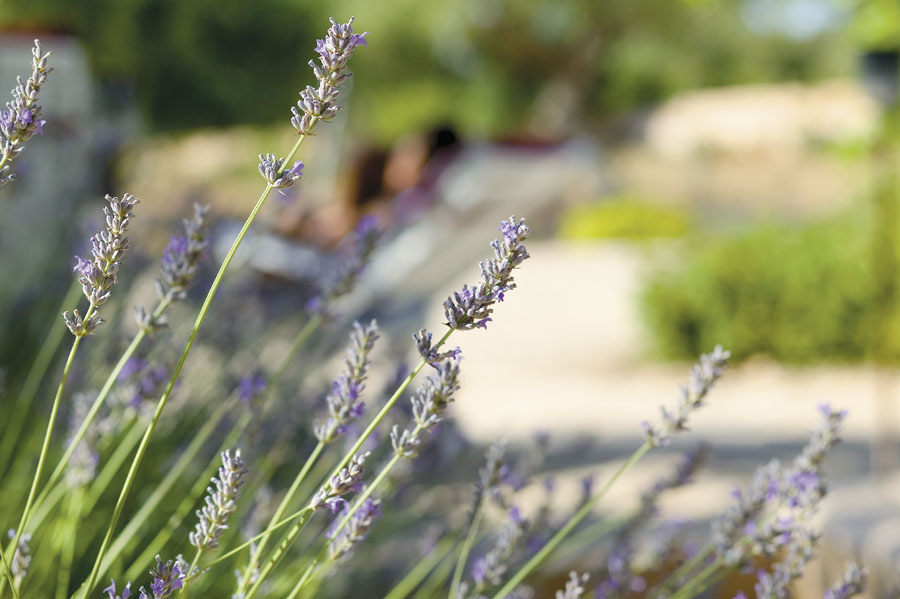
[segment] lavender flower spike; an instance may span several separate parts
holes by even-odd
[[[372,320],[366,327],[355,321],[350,337],[350,344],[347,350],[343,371],[333,383],[331,391],[326,397],[326,401],[329,417],[324,423],[314,422],[314,434],[321,443],[330,443],[337,439],[345,430],[346,426],[361,415],[364,405],[359,399],[363,390],[369,366],[369,356],[379,335],[376,321]]]
[[[84,294],[91,303],[88,313],[83,319],[76,308],[71,316],[66,311],[63,315],[70,331],[77,337],[89,335],[104,321],[96,309],[107,301],[111,294],[112,287],[117,283],[117,275],[121,260],[130,248],[128,238],[124,235],[133,216],[133,208],[140,201],[131,194],[124,194],[121,200],[117,197],[105,196],[109,206],[103,208],[106,219],[106,229],[91,237],[92,251],[92,259],[88,260],[77,256],[75,269],[80,275],[79,279]]]
[[[338,85],[351,75],[345,68],[356,47],[366,44],[365,37],[369,33],[354,34],[352,29],[353,17],[346,23],[338,23],[331,17],[331,26],[326,33],[325,39],[317,40],[315,51],[319,54],[319,65],[312,61],[308,62],[319,82],[316,88],[308,86],[301,92],[297,107],[291,109],[293,116],[290,122],[301,135],[311,135],[318,121],[328,121],[334,118],[340,108],[337,102],[339,94]]]
[[[184,580],[187,575],[188,564],[179,555],[174,562],[171,560],[163,563],[159,555],[156,555],[156,568],[150,571],[153,581],[150,585],[150,593],[143,587],[140,588],[139,599],[167,599],[172,596],[183,587]]]
[[[368,263],[376,247],[380,234],[375,217],[370,215],[361,218],[352,234],[352,253],[348,260],[324,286],[320,294],[313,296],[307,303],[307,310],[325,317],[328,315],[328,305],[352,291],[360,274]]]
[[[342,496],[352,491],[358,490],[365,472],[364,464],[371,452],[367,452],[361,455],[354,456],[345,468],[335,475],[317,491],[310,504],[311,508],[315,510],[327,507],[334,513],[341,511],[347,505]]]
[[[329,546],[329,554],[331,558],[336,560],[348,554],[356,544],[364,539],[380,514],[381,500],[368,497],[352,515],[349,521],[336,536],[331,529],[325,536],[333,540]],[[334,525],[337,525],[344,520],[348,510],[352,508],[348,505],[334,520]]]
[[[236,508],[236,503],[247,472],[239,448],[232,453],[226,450],[221,454],[223,465],[219,469],[219,478],[212,477],[212,482],[215,486],[215,490],[211,487],[207,489],[208,493],[205,499],[206,505],[196,512],[199,519],[194,532],[190,533],[189,538],[191,544],[201,550],[210,550],[218,547],[219,539],[227,526],[227,519]]]
[[[724,368],[731,354],[720,346],[716,346],[711,353],[702,355],[699,362],[692,370],[689,385],[681,386],[675,412],[671,413],[665,408],[661,408],[662,416],[662,423],[655,427],[646,422],[643,423],[646,440],[651,447],[667,445],[672,434],[685,430],[688,418],[693,411],[702,406],[707,395],[721,375]]]
[[[421,443],[420,436],[422,432],[430,430],[443,420],[447,407],[453,400],[453,395],[459,388],[458,378],[460,357],[446,359],[435,366],[436,372],[428,378],[411,400],[413,416],[416,426],[412,429],[406,429],[401,433],[396,425],[391,433],[392,444],[395,454],[409,459],[418,455],[418,449]]]
[[[863,592],[865,588],[867,573],[865,569],[860,567],[854,563],[850,563],[838,583],[825,591],[824,599],[848,599]]]
[[[590,576],[587,574],[578,575],[574,570],[569,575],[569,580],[566,585],[564,590],[557,591],[555,595],[556,599],[582,599],[583,595],[585,592],[585,586]]]
[[[0,112],[0,188],[11,181],[16,177],[11,171],[11,165],[24,148],[23,144],[36,134],[40,134],[46,121],[42,117],[42,108],[38,102],[39,93],[52,69],[47,67],[47,60],[51,53],[43,53],[39,40],[34,40],[34,46],[32,50],[32,72],[28,80],[23,82],[21,77],[17,77],[17,85],[12,91],[12,100],[6,103],[6,109]]]
[[[111,579],[111,585],[102,591],[108,594],[108,599],[129,599],[131,596],[131,582],[128,582],[122,592],[121,596],[116,595],[116,586],[115,581]]]
[[[518,221],[512,215],[508,221],[501,221],[499,229],[503,235],[502,239],[492,241],[491,246],[494,250],[494,257],[481,262],[481,281],[475,286],[464,285],[461,291],[455,293],[443,303],[448,326],[457,330],[466,330],[478,327],[484,328],[489,321],[495,301],[503,301],[506,292],[516,287],[512,273],[529,255],[523,243],[530,233],[530,228],[526,225],[524,217]]]

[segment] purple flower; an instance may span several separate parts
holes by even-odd
[[[326,506],[334,513],[346,503],[342,497],[351,492],[358,490],[365,472],[364,467],[365,461],[370,454],[366,452],[363,454],[354,456],[346,466],[317,491],[310,504],[311,509],[321,509]]]
[[[865,588],[867,573],[865,569],[861,568],[856,563],[850,563],[839,581],[825,592],[824,599],[848,599],[863,592]]]
[[[248,404],[261,395],[266,390],[266,381],[263,375],[259,373],[256,373],[242,378],[239,384],[239,398],[241,402]]]
[[[124,194],[121,199],[107,195],[106,200],[109,205],[103,208],[106,219],[106,229],[91,237],[92,253],[91,261],[76,256],[75,271],[80,274],[79,280],[84,294],[90,302],[89,315],[85,321],[76,308],[70,316],[67,311],[63,315],[67,325],[72,334],[79,337],[91,334],[102,322],[98,309],[110,297],[112,288],[117,282],[117,275],[122,258],[130,248],[128,238],[124,235],[133,216],[133,208],[140,201],[130,194]]]
[[[12,100],[6,103],[6,110],[0,112],[0,188],[15,178],[11,170],[13,162],[24,149],[24,144],[36,134],[42,134],[45,120],[41,118],[42,108],[38,102],[40,92],[47,79],[48,74],[53,70],[46,65],[50,53],[43,54],[39,40],[35,40],[32,50],[32,72],[27,81],[18,76],[16,86],[12,91]]]
[[[291,123],[300,134],[310,135],[318,121],[328,121],[334,118],[340,108],[337,101],[339,96],[339,84],[349,77],[346,66],[356,47],[366,44],[365,37],[367,33],[355,34],[352,29],[353,17],[346,23],[338,23],[332,18],[331,25],[324,39],[317,40],[315,50],[319,57],[319,65],[313,61],[309,62],[318,82],[317,87],[308,86],[301,92],[297,107],[291,107],[292,115]]]
[[[233,451],[224,451],[221,455],[223,464],[219,469],[218,478],[214,477],[210,480],[216,489],[208,488],[208,494],[205,498],[205,506],[196,512],[199,519],[194,531],[188,535],[191,544],[201,550],[210,550],[218,547],[219,539],[227,527],[226,522],[237,506],[237,501],[247,473],[240,449]]]
[[[370,497],[364,500],[352,514],[346,524],[340,530],[336,530],[345,519],[351,508],[349,506],[336,517],[325,536],[332,541],[329,547],[329,554],[331,558],[336,560],[349,554],[353,547],[364,539],[381,514],[381,501]]]
[[[116,584],[112,578],[110,586],[103,590],[103,592],[107,593],[109,599],[128,599],[131,595],[131,582],[128,582],[123,590],[121,596],[117,596],[116,591]]]
[[[495,240],[490,244],[494,250],[494,257],[481,263],[481,281],[475,286],[463,285],[461,290],[452,294],[444,303],[444,308],[447,325],[456,330],[466,330],[474,328],[485,328],[493,311],[493,303],[502,299],[504,293],[516,287],[512,273],[529,255],[523,243],[530,233],[524,219],[517,220],[514,216],[507,221],[501,221],[500,230],[504,235],[502,240]]]
[[[364,405],[358,401],[364,386],[370,362],[369,356],[379,335],[376,321],[372,320],[366,327],[355,321],[350,337],[350,343],[346,353],[343,371],[332,384],[331,392],[325,398],[329,416],[324,423],[314,422],[313,429],[316,438],[323,443],[331,443],[345,432],[347,425],[360,416]]]
[[[300,161],[296,161],[290,169],[284,168],[285,158],[278,158],[273,154],[259,154],[260,161],[258,167],[260,173],[268,184],[279,191],[290,187],[300,178],[304,164]]]
[[[140,592],[139,599],[167,599],[173,596],[174,592],[182,588],[184,580],[187,575],[188,564],[179,555],[174,562],[171,560],[163,563],[159,555],[156,555],[156,568],[149,572],[154,581],[150,584],[150,593],[147,592],[144,587],[140,587]]]
[[[435,365],[435,373],[428,377],[411,401],[415,427],[401,432],[398,426],[394,426],[391,432],[391,441],[394,452],[402,457],[411,458],[416,456],[421,442],[420,436],[425,431],[431,430],[442,421],[447,407],[453,400],[454,393],[459,389],[458,381],[460,357],[446,359]]]

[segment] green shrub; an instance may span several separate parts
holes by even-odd
[[[872,220],[859,215],[850,219],[802,226],[764,225],[737,236],[709,239],[685,250],[684,260],[674,268],[665,268],[653,274],[645,289],[643,299],[644,314],[654,337],[653,345],[666,357],[684,359],[699,349],[725,343],[738,359],[761,353],[785,362],[850,361],[873,358],[895,361],[900,357],[900,325],[895,307],[876,300],[885,283],[874,276],[878,255],[872,243]]]
[[[571,239],[591,239],[614,238],[640,240],[658,237],[680,237],[686,234],[690,227],[689,217],[685,211],[681,209],[659,206],[628,197],[620,197],[589,204],[583,204],[570,207],[562,216],[559,231],[559,237]]]

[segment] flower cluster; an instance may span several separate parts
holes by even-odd
[[[494,257],[481,262],[481,281],[475,286],[463,285],[462,289],[451,296],[443,303],[448,326],[457,330],[466,330],[478,327],[484,328],[491,320],[494,302],[503,301],[505,292],[516,288],[512,271],[530,256],[523,243],[530,233],[530,228],[526,225],[524,217],[518,221],[512,215],[508,221],[501,221],[499,229],[503,236],[502,240],[495,240],[490,244],[494,251]]]
[[[439,347],[433,341],[433,334],[424,328],[413,334],[413,338],[418,352],[421,358],[431,365],[448,358],[457,358],[461,353],[461,349],[457,347],[451,350],[444,352],[439,352]]]
[[[398,426],[394,426],[391,432],[391,439],[394,452],[401,457],[410,458],[417,456],[421,441],[420,436],[423,431],[429,431],[442,421],[447,407],[453,400],[453,395],[459,388],[458,382],[460,357],[447,359],[435,365],[436,372],[429,376],[412,399],[412,410],[415,427],[411,429],[406,429],[401,433]]]
[[[865,586],[867,573],[865,569],[861,568],[856,563],[850,563],[840,580],[825,592],[824,599],[848,599],[863,592]]]
[[[203,204],[194,204],[194,213],[192,217],[184,219],[184,236],[172,236],[164,252],[161,260],[160,277],[157,281],[157,290],[160,298],[171,302],[185,297],[187,289],[195,277],[199,262],[209,244],[209,205]]]
[[[336,560],[348,554],[354,546],[365,538],[380,515],[381,501],[370,497],[365,499],[359,507],[352,514],[348,522],[338,531],[334,531],[341,523],[352,508],[348,504],[335,519],[332,527],[326,534],[326,538],[332,539],[329,548],[329,554],[332,559]]]
[[[128,599],[132,596],[131,589],[131,582],[127,583],[122,591],[121,595],[117,595],[116,585],[115,580],[111,579],[111,585],[102,591],[108,594],[108,599]]]
[[[285,158],[277,158],[275,154],[259,154],[260,161],[258,167],[260,173],[269,185],[278,190],[289,188],[300,178],[304,166],[302,161],[296,161],[290,169],[282,168],[285,162]]]
[[[555,595],[556,599],[581,599],[586,591],[585,587],[587,582],[589,579],[589,575],[585,573],[580,575],[577,572],[573,571],[569,573],[569,580],[565,586],[564,590],[557,591]]]
[[[334,118],[340,108],[337,102],[340,91],[338,85],[351,75],[346,71],[346,66],[356,47],[366,44],[365,36],[369,33],[353,34],[352,24],[354,19],[351,17],[347,23],[338,23],[331,17],[331,25],[324,39],[317,40],[315,51],[319,54],[319,65],[310,60],[309,65],[313,70],[318,81],[318,87],[307,86],[301,93],[297,108],[292,107],[292,115],[291,123],[300,135],[310,135],[318,121],[328,121]]]
[[[509,510],[509,519],[501,529],[493,545],[485,554],[474,561],[471,570],[471,575],[475,582],[475,592],[478,593],[488,588],[499,585],[508,571],[511,561],[521,546],[530,528],[530,521],[522,517],[517,507]]]
[[[117,282],[117,275],[121,260],[129,248],[128,238],[124,235],[133,216],[133,208],[140,201],[131,194],[124,194],[121,199],[106,195],[106,200],[110,205],[103,208],[106,219],[106,229],[92,237],[91,261],[77,256],[74,270],[80,274],[79,280],[84,294],[90,302],[90,308],[83,319],[76,308],[71,316],[66,311],[63,315],[67,325],[72,334],[79,337],[91,334],[103,321],[97,309],[110,297],[112,288]]]
[[[331,443],[344,432],[348,424],[360,416],[364,408],[364,402],[358,401],[363,390],[370,362],[369,356],[379,335],[376,321],[372,320],[369,325],[363,326],[358,322],[354,322],[346,355],[343,371],[333,383],[331,391],[325,398],[329,416],[324,423],[315,422],[313,426],[315,437],[323,443]]]
[[[51,53],[43,53],[39,40],[34,40],[32,51],[32,73],[25,82],[18,76],[16,86],[12,91],[12,100],[6,103],[6,109],[0,112],[0,187],[14,179],[14,175],[11,171],[11,164],[24,149],[24,144],[36,134],[42,134],[45,121],[42,117],[42,108],[38,102],[39,93],[49,74],[53,69],[48,67],[48,58]]]
[[[156,558],[156,568],[150,571],[153,581],[150,585],[149,593],[142,586],[140,590],[139,599],[167,599],[172,596],[183,587],[184,580],[187,575],[188,565],[179,554],[174,562],[170,560],[164,563],[158,554]],[[115,588],[113,583],[112,589],[114,593]]]
[[[352,458],[346,467],[342,468],[338,474],[332,476],[330,480],[317,491],[310,504],[311,508],[315,510],[327,507],[333,513],[338,513],[346,507],[347,503],[343,496],[360,488],[365,471],[364,464],[371,452],[366,452]]]
[[[814,533],[804,528],[797,528],[790,536],[784,557],[773,566],[771,573],[760,570],[757,575],[757,581],[754,587],[757,599],[788,599],[790,595],[790,587],[794,580],[800,577],[806,565],[815,556],[815,546],[818,536]]]
[[[731,354],[720,346],[716,346],[711,353],[702,355],[699,363],[692,370],[689,385],[682,385],[674,414],[665,408],[661,408],[662,416],[662,423],[658,426],[653,426],[645,421],[643,426],[647,443],[652,447],[668,445],[671,434],[686,430],[686,423],[691,413],[702,405],[708,393],[720,377],[725,366]]]
[[[236,508],[236,503],[247,472],[240,449],[236,449],[233,453],[227,450],[221,454],[223,464],[219,469],[219,477],[211,479],[216,488],[209,487],[206,494],[204,507],[196,512],[199,519],[194,532],[190,533],[189,538],[191,544],[201,550],[210,550],[218,547],[219,538],[227,527],[227,519]]]

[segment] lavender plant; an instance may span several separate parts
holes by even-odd
[[[0,599],[8,582],[13,597],[39,596],[40,581],[28,581],[28,571],[59,556],[55,597],[131,599],[132,582],[117,585],[115,580],[134,580],[139,599],[222,595],[226,578],[213,574],[221,567],[237,568],[233,598],[319,596],[329,573],[351,567],[389,518],[397,516],[399,496],[421,482],[410,478],[412,460],[424,457],[439,444],[460,387],[461,349],[446,347],[452,333],[488,327],[497,306],[516,285],[515,272],[529,257],[525,243],[531,232],[524,219],[502,220],[492,256],[480,264],[480,280],[451,294],[443,304],[446,329],[437,335],[422,327],[414,334],[411,349],[420,359],[372,415],[365,408],[379,405],[377,394],[366,388],[380,331],[374,322],[352,324],[342,368],[324,399],[324,409],[309,410],[294,397],[282,402],[278,382],[315,330],[332,319],[332,305],[353,289],[380,236],[373,218],[363,217],[351,238],[351,253],[344,265],[326,278],[303,310],[306,320],[277,368],[244,364],[229,379],[248,374],[237,386],[226,386],[212,411],[183,412],[171,425],[172,437],[151,446],[165,409],[236,252],[272,190],[283,191],[299,182],[305,165],[295,157],[303,140],[336,115],[349,60],[367,36],[333,19],[310,64],[317,85],[304,88],[290,120],[299,137],[287,155],[260,153],[258,169],[266,185],[219,267],[194,320],[174,368],[153,367],[138,345],[169,327],[177,336],[180,322],[166,310],[186,297],[209,242],[209,208],[198,205],[164,250],[157,282],[158,302],[154,309],[137,308],[138,330],[97,393],[82,394],[70,407],[69,433],[58,464],[41,488],[54,425],[77,348],[83,339],[100,331],[100,309],[110,298],[129,245],[126,234],[137,198],[107,196],[105,229],[93,237],[90,259],[77,258],[76,271],[89,308],[64,314],[74,339],[57,390],[22,517],[1,554]],[[756,574],[756,597],[785,598],[815,551],[818,535],[811,521],[826,493],[822,463],[839,438],[845,413],[822,407],[822,421],[799,456],[787,466],[774,461],[758,469],[747,489],[735,492],[733,505],[713,523],[709,543],[651,590],[635,565],[640,542],[637,533],[657,514],[660,494],[689,483],[707,450],[700,447],[642,496],[636,509],[613,521],[602,520],[578,533],[589,542],[610,534],[609,551],[601,571],[581,574],[567,560],[568,582],[539,590],[531,579],[552,555],[569,557],[584,548],[573,535],[621,477],[646,454],[686,430],[694,411],[704,406],[730,355],[718,346],[693,369],[688,384],[680,388],[674,408],[664,408],[657,424],[644,423],[644,443],[601,485],[586,477],[581,500],[557,522],[549,507],[555,486],[545,478],[545,504],[527,516],[518,493],[534,483],[536,463],[517,467],[511,447],[500,442],[488,449],[463,526],[449,518],[428,535],[427,556],[385,597],[446,596],[450,599],[524,598],[555,592],[556,599],[626,596],[626,588],[649,597],[685,599],[699,595],[734,570],[751,567],[763,556],[775,565]],[[49,70],[36,42],[32,78],[14,89],[14,100],[0,116],[0,186],[11,178],[10,163],[43,124],[37,98]],[[125,421],[101,427],[96,418],[118,380],[128,401],[153,407]],[[862,591],[865,572],[852,566],[828,593],[827,599],[850,597]],[[286,421],[269,440],[246,434],[249,424],[266,418]],[[391,411],[427,365],[429,374],[410,398],[409,412]],[[246,519],[249,504],[260,499],[262,485],[271,486],[273,500]],[[175,456],[163,455],[171,440],[188,429],[192,437]],[[148,481],[136,509],[126,509],[126,502],[143,480]],[[246,449],[251,438],[253,479],[237,443]],[[303,429],[298,431],[284,413],[303,413]],[[149,454],[157,458],[162,471],[153,472],[143,463]],[[190,564],[178,554],[188,543],[196,550]],[[301,463],[295,454],[308,443],[312,448]],[[234,540],[239,528],[250,529],[244,542]],[[295,566],[279,569],[283,561],[296,557]],[[138,580],[151,562],[150,581]],[[104,502],[118,489],[110,511]],[[197,522],[188,523],[188,514],[196,508]],[[72,595],[70,587],[75,578],[82,583]],[[294,547],[303,532],[305,547]]]
[[[12,91],[12,100],[6,103],[6,110],[0,111],[0,188],[16,178],[12,168],[13,163],[25,148],[25,144],[36,134],[42,134],[46,122],[43,118],[43,111],[39,99],[39,94],[53,68],[48,67],[48,59],[51,53],[44,53],[39,40],[34,40],[34,46],[32,50],[32,72],[28,79],[24,81],[18,76],[16,86]]]

